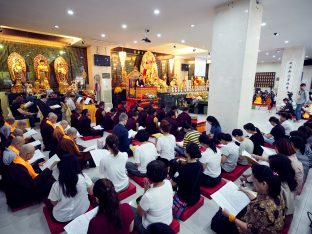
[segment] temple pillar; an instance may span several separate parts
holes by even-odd
[[[254,84],[257,62],[258,51],[262,17],[262,5],[253,0],[240,0],[219,6],[215,10],[215,16],[214,20],[211,57],[212,62],[211,67],[208,106],[208,115],[213,115],[219,120],[224,132],[229,132],[238,127],[242,128],[243,124],[251,121],[250,117],[252,100],[254,89]]]

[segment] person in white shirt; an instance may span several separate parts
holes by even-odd
[[[206,134],[202,134],[199,138],[199,141],[201,145],[205,150],[206,151],[202,152],[202,157],[198,160],[202,163],[203,171],[201,177],[201,185],[205,187],[213,187],[219,184],[221,180],[221,154],[220,150],[216,148],[214,141],[207,136]]]
[[[248,165],[248,160],[244,156],[243,152],[245,151],[251,155],[252,154],[253,154],[254,149],[254,145],[252,141],[248,138],[243,136],[243,131],[240,129],[235,129],[232,131],[232,135],[239,143],[239,153],[238,164],[243,165]]]
[[[154,160],[147,165],[147,170],[146,175],[147,179],[144,186],[144,193],[141,199],[137,208],[137,215],[134,222],[134,230],[141,234],[147,232],[147,228],[150,224],[157,223],[163,223],[169,225],[172,223],[173,217],[172,213],[173,197],[173,190],[170,181],[166,180],[167,174],[167,170],[165,165],[162,161],[158,160]]]
[[[128,173],[132,174],[133,175],[141,177],[145,177],[146,173],[146,165],[157,158],[157,152],[156,148],[154,144],[148,141],[149,137],[149,135],[147,131],[142,129],[143,130],[139,130],[135,137],[141,144],[140,145],[136,147],[134,154],[134,163],[132,162],[127,162],[126,166]]]
[[[174,135],[170,134],[170,125],[168,121],[164,120],[162,120],[160,124],[160,130],[163,135],[157,140],[156,147],[157,151],[159,154],[159,159],[161,160],[168,166],[170,161],[175,158],[175,152],[176,140]]]
[[[106,143],[105,147],[108,151],[101,160],[100,162],[99,169],[100,174],[105,178],[111,180],[115,187],[116,192],[120,192],[128,188],[129,184],[129,179],[126,172],[126,165],[128,158],[128,154],[125,152],[120,152],[118,149],[118,138],[116,135],[112,134],[113,135],[109,135],[106,139]]]
[[[73,99],[75,99],[75,95],[70,95],[70,97],[67,97],[65,101],[65,103],[70,109],[72,111],[76,109],[75,103],[74,103]]]
[[[285,131],[285,135],[290,136],[290,132],[293,131],[292,115],[286,112],[283,112],[279,113],[280,117],[281,125],[284,127]]]
[[[70,221],[83,214],[89,209],[90,203],[88,198],[88,194],[92,195],[93,184],[90,178],[85,174],[81,172],[78,160],[74,155],[68,155],[63,156],[61,161],[58,164],[59,174],[58,181],[54,182],[50,191],[48,198],[52,204],[53,208],[52,213],[54,218],[59,222],[66,222]]]
[[[221,162],[221,166],[223,171],[227,172],[231,172],[236,168],[239,155],[239,148],[232,140],[232,138],[230,134],[220,133],[218,137],[219,138],[222,145],[221,150],[222,155]]]

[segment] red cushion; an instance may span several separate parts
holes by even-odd
[[[180,217],[180,220],[184,222],[185,221],[190,217],[202,206],[203,206],[204,202],[204,199],[201,195],[200,198],[198,202],[194,205],[190,207],[188,207],[185,209]]]
[[[38,202],[31,202],[33,203],[26,204],[20,207],[16,208],[11,208],[12,212],[16,212],[27,208],[32,206],[38,204]]]
[[[222,171],[221,176],[225,179],[233,181],[233,182],[239,178],[250,166],[248,165],[245,166],[241,165],[237,165],[235,169],[233,169],[235,170],[229,173],[225,172],[223,172]]]
[[[174,219],[173,220],[170,226],[175,233],[179,233],[180,229],[180,224],[178,220]]]
[[[142,143],[137,140],[133,139],[131,143],[132,145],[137,146],[141,145]]]
[[[200,187],[200,190],[201,194],[209,199],[211,199],[211,195],[217,191],[226,184],[226,181],[222,179],[221,180],[219,184],[215,186],[210,188],[206,187]]]
[[[45,205],[43,208],[43,212],[49,227],[51,234],[58,234],[64,232],[64,227],[65,227],[67,223],[59,223],[55,221],[48,210],[48,209]]]
[[[129,178],[130,178],[136,182],[137,184],[143,188],[144,187],[144,183],[145,177],[133,176],[135,175],[128,174]]]
[[[95,139],[103,137],[99,135],[100,136],[85,136],[81,137],[82,139],[82,140],[86,141]]]
[[[130,182],[129,181],[129,185],[128,188],[124,191],[123,191],[118,194],[119,200],[122,200],[136,193],[136,186]]]
[[[267,143],[264,143],[264,147],[271,148],[271,149],[275,149],[275,147],[274,146]]]

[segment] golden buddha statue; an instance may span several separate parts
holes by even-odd
[[[54,62],[54,69],[56,74],[56,78],[59,86],[59,92],[63,95],[66,91],[67,86],[68,88],[68,65],[64,58],[60,56],[56,58]]]
[[[34,58],[34,66],[37,78],[37,79],[34,83],[34,88],[36,92],[40,92],[48,90],[50,90],[49,77],[49,66],[47,58],[40,54]]]
[[[8,64],[9,70],[13,84],[11,91],[14,93],[20,93],[24,91],[25,89],[24,82],[25,84],[26,72],[26,64],[24,59],[22,56],[15,52],[14,52],[10,54],[8,58]]]
[[[140,68],[140,71],[145,79],[145,83],[146,85],[155,86],[158,84],[158,75],[156,60],[155,56],[149,51],[147,51],[143,56]],[[155,83],[156,78],[157,80]]]

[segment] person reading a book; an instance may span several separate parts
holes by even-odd
[[[288,158],[283,155],[279,154],[275,155],[273,155],[269,157],[269,161],[270,167],[273,171],[277,173],[281,181],[281,186],[282,194],[284,198],[286,206],[286,212],[284,220],[284,227],[288,227],[289,228],[293,218],[293,216],[295,209],[295,192],[297,185],[297,183],[295,179],[295,172],[291,166],[291,162]]]
[[[5,166],[6,165],[10,165],[14,159],[14,158],[20,154],[20,150],[21,148],[25,143],[24,137],[18,136],[14,138],[9,146],[4,150],[2,159]]]
[[[157,223],[162,223],[170,225],[173,219],[172,212],[173,196],[173,192],[171,183],[166,179],[167,175],[167,169],[165,165],[162,161],[158,160],[154,160],[147,165],[146,179],[144,186],[144,193],[142,197],[139,202],[137,209],[137,214],[134,221],[134,230],[141,234],[147,233],[147,229],[150,224]]]
[[[185,153],[187,160],[186,164],[182,164],[178,171],[174,174],[171,180],[172,185],[177,188],[177,192],[173,199],[173,213],[176,218],[180,218],[182,214],[186,207],[195,205],[199,201],[200,197],[200,186],[202,170],[202,166],[198,159],[201,158],[201,153],[197,144],[192,142],[191,142],[186,146]]]
[[[48,197],[52,205],[51,209],[54,219],[58,222],[66,222],[70,221],[83,214],[89,209],[90,203],[88,198],[88,194],[93,195],[92,187],[93,189],[93,184],[90,178],[86,174],[82,173],[79,164],[78,159],[72,155],[67,154],[63,156],[61,161],[57,165],[59,172],[59,176],[57,181],[53,184]]]
[[[97,200],[99,205],[97,214],[91,220],[88,227],[88,234],[110,233],[119,234],[125,234],[131,233],[133,229],[134,219],[134,215],[132,209],[128,203],[122,203],[121,205],[118,196],[113,184],[110,180],[106,179],[100,179],[95,182],[93,189],[93,193]]]
[[[240,143],[239,148],[239,156],[238,161],[237,163],[241,165],[248,165],[248,160],[244,157],[243,152],[245,151],[250,154],[252,154],[254,149],[254,145],[252,141],[250,139],[243,136],[243,131],[240,129],[234,129],[232,132],[232,136]]]
[[[162,136],[157,139],[156,146],[157,151],[159,155],[158,159],[162,161],[167,165],[165,166],[169,166],[169,162],[175,158],[175,152],[176,140],[174,135],[170,134],[170,125],[168,121],[164,120],[163,119],[160,123],[160,131],[162,134]]]
[[[125,127],[126,123],[127,125],[128,117],[126,113],[121,113],[119,117],[119,124],[115,125],[113,129],[112,133],[118,137],[118,143],[119,141],[118,147],[119,151],[128,153],[128,155],[133,155],[133,153],[131,149],[130,148],[130,144],[132,140],[132,139],[129,135],[127,128]]]
[[[98,107],[95,114],[96,121],[96,125],[99,125],[103,127],[104,117],[106,113],[105,112],[105,104],[102,100],[98,105]]]
[[[209,139],[208,135],[204,134],[203,134],[199,136],[199,141],[204,150],[204,152],[202,152],[202,156],[199,161],[201,162],[203,168],[203,172],[201,174],[200,184],[205,187],[213,187],[220,183],[221,179],[221,150],[217,149],[213,140]]]
[[[270,132],[270,133],[264,135],[264,141],[269,144],[272,145],[274,144],[274,142],[281,138],[285,137],[285,130],[283,126],[280,123],[279,119],[275,117],[270,117],[269,120],[270,123],[273,127]]]
[[[148,111],[148,115],[146,119],[145,126],[146,126],[146,130],[150,135],[151,133],[151,135],[159,132],[158,125],[158,120],[156,116],[157,112],[156,114],[156,109],[155,109],[151,107]]]
[[[206,120],[207,120],[207,122],[211,127],[208,135],[211,140],[212,138],[215,142],[216,143],[220,142],[219,141],[218,135],[222,132],[220,124],[218,120],[213,116],[208,116]]]
[[[62,120],[59,125],[55,127],[53,134],[54,137],[58,143],[59,143],[65,134],[65,130],[68,126],[69,125],[67,121],[66,120]]]
[[[156,159],[158,154],[156,148],[154,144],[148,141],[149,137],[149,135],[147,131],[142,129],[138,131],[135,137],[140,143],[141,144],[136,147],[134,154],[134,163],[132,162],[127,162],[126,166],[128,173],[132,174],[133,175],[141,177],[145,177],[146,176],[147,166],[150,162]]]
[[[116,136],[112,134],[107,137],[105,146],[104,146],[108,151],[107,153],[103,155],[103,157],[100,162],[99,167],[99,172],[102,177],[102,178],[106,178],[112,181],[117,192],[119,192],[123,191],[127,189],[129,185],[129,179],[126,173],[126,165],[128,158],[128,156],[126,152],[121,152],[118,150],[118,146],[119,142],[117,136]]]
[[[176,118],[176,112],[172,110],[170,110],[167,114],[167,115],[164,119],[169,122],[171,126],[170,133],[171,134],[175,136],[177,138],[175,139],[182,140],[183,138],[183,134],[181,134],[178,130],[178,124]]]
[[[71,127],[73,127],[77,129],[78,129],[79,125],[79,119],[82,111],[81,109],[77,107],[73,112],[72,110],[71,121]]]
[[[182,112],[177,116],[177,122],[179,127],[183,127],[183,123],[186,122],[190,125],[192,124],[192,119],[190,115],[189,114],[189,107],[184,107]]]
[[[81,115],[79,119],[79,124],[78,129],[80,134],[84,136],[102,136],[104,131],[104,129],[102,130],[96,130],[91,127],[91,123],[90,114],[88,110],[89,109],[84,109],[83,111],[82,109]]]
[[[19,153],[8,167],[8,173],[6,178],[6,189],[5,189],[7,200],[8,205],[12,208],[17,208],[30,203],[35,202],[40,202],[43,198],[47,196],[50,190],[52,185],[55,181],[52,175],[52,171],[48,168],[44,169],[40,174],[36,173],[29,161],[34,155],[35,149],[31,144],[26,144],[21,146]]]
[[[254,183],[254,189],[258,194],[255,198],[249,190],[241,187],[240,190],[244,192],[248,196],[251,201],[247,207],[247,211],[242,218],[237,218],[227,210],[223,208],[223,216],[228,217],[228,221],[224,221],[221,225],[227,226],[230,229],[228,233],[280,233],[284,225],[285,203],[284,199],[281,195],[281,181],[278,175],[265,165],[256,165],[252,167],[252,175]]]
[[[221,167],[224,172],[231,172],[235,169],[237,165],[237,161],[239,156],[239,148],[232,140],[232,138],[230,134],[222,133],[221,132],[218,136],[219,139],[221,144],[222,144],[221,149]]]
[[[253,143],[254,147],[253,154],[260,155],[264,154],[263,153],[263,150],[261,146],[264,146],[264,140],[263,136],[258,128],[256,127],[251,123],[248,123],[243,126],[243,127],[250,136],[249,138]]]
[[[47,117],[46,121],[42,121],[40,130],[44,146],[44,151],[51,151],[50,156],[52,156],[55,152],[55,148],[56,150],[57,143],[54,137],[53,138],[53,133],[55,128],[55,124],[57,120],[57,115],[52,112],[50,112]]]
[[[136,111],[132,112],[131,113],[131,117],[129,116],[127,123],[125,126],[126,127],[128,131],[132,129],[133,131],[137,131],[139,126],[138,121],[138,112]]]
[[[25,120],[18,120],[16,124],[16,128],[19,129],[20,129],[24,132],[23,133],[27,132],[27,125]]]

